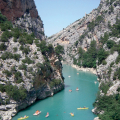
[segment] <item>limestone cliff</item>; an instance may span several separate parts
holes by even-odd
[[[39,99],[43,99],[47,97],[52,96],[56,93],[63,89],[64,89],[64,78],[62,74],[62,66],[61,61],[55,51],[52,45],[48,44],[43,40],[44,36],[44,33],[43,24],[38,14],[33,0],[0,0],[0,11],[1,9],[0,16],[0,119],[4,120],[8,119],[12,119],[13,116],[17,114],[17,112],[23,109],[24,109],[35,102],[35,101]],[[4,16],[6,14],[7,18]]]
[[[38,12],[35,5],[34,0],[16,0],[18,1],[14,0],[0,0],[0,10],[2,14],[6,16],[8,20],[13,22],[16,25],[14,26],[18,26],[24,29],[29,33],[30,33],[34,32],[35,36],[40,39],[43,40],[45,39],[44,32],[43,24],[41,19],[38,14]]]
[[[120,1],[118,0],[101,0],[99,6],[88,14],[87,14],[82,18],[76,21],[56,34],[53,35],[47,39],[48,42],[53,44],[55,46],[58,44],[63,45],[65,49],[65,53],[63,56],[63,60],[70,64],[76,63],[80,68],[82,64],[83,66],[83,62],[86,64],[87,67],[87,63],[88,62],[92,59],[87,58],[88,53],[91,53],[88,51],[93,49],[92,48],[91,43],[97,42],[96,43],[96,52],[93,53],[93,59],[92,57],[93,62],[95,59],[96,68],[93,66],[96,70],[100,84],[99,85],[100,91],[100,95],[103,96],[108,96],[113,95],[111,96],[118,95],[119,97],[120,79],[119,75],[120,69],[120,53],[119,49],[120,43],[120,34],[119,30],[120,22]],[[104,113],[104,111],[101,107],[102,110],[96,110],[95,108],[94,112],[99,115]],[[86,63],[85,62],[84,62],[87,59],[89,60]],[[85,53],[86,56],[83,56],[83,53]],[[85,57],[87,57],[83,60],[83,57]],[[107,117],[107,115],[109,114],[105,113]],[[96,57],[94,56],[97,55]],[[99,104],[98,107],[99,109]]]

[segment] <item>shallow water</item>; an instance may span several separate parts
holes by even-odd
[[[51,120],[93,120],[96,115],[95,115],[90,111],[93,109],[93,105],[92,105],[95,100],[98,89],[98,88],[97,76],[89,72],[86,72],[78,71],[74,68],[68,65],[63,65],[63,75],[65,78],[65,89],[60,92],[56,94],[52,97],[49,97],[43,100],[38,101],[34,104],[24,110],[20,111],[13,119],[14,120],[16,120],[22,116],[26,115],[30,117],[25,120],[46,120],[44,119]],[[40,115],[37,116],[33,116],[33,113],[37,110],[38,110],[42,111]],[[87,110],[77,110],[78,107],[83,107],[85,106],[90,108]],[[49,113],[49,117],[47,118],[45,118],[45,116],[48,111]],[[74,117],[73,118],[70,114],[70,112],[72,112],[74,113]],[[79,89],[79,91],[76,91],[77,86]],[[72,92],[69,92],[69,89],[72,89]],[[95,85],[94,81],[96,81],[97,82]],[[69,76],[71,77],[68,77]]]

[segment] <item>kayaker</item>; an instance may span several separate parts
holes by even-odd
[[[23,117],[26,118],[26,115]]]

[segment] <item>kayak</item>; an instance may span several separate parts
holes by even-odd
[[[79,89],[76,89],[76,91],[79,91]]]
[[[46,117],[50,116],[48,115],[44,116]]]
[[[41,111],[37,113],[32,114],[34,115],[38,115],[42,112]]]
[[[84,108],[77,108],[78,110],[81,109],[88,109],[88,107]]]
[[[19,118],[17,119],[20,120],[26,119],[30,116],[28,116]]]
[[[75,116],[73,115],[75,114],[71,113],[70,112],[71,116]]]

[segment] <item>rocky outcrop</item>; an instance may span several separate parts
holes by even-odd
[[[41,19],[38,14],[38,12],[35,5],[34,0],[7,0],[8,1],[4,0],[0,0],[0,10],[2,14],[6,16],[9,21],[11,21],[16,25],[14,26],[19,26],[20,28],[25,29],[28,33],[32,33],[33,32],[37,38],[42,39],[40,40],[44,40],[45,39],[44,32],[43,24]]]
[[[6,0],[8,1],[4,0],[0,0],[0,10],[3,15],[5,15],[8,19],[8,20],[12,21],[16,20],[16,19],[21,17],[23,16],[25,12],[29,12],[32,19],[33,18],[37,18],[38,16],[38,12],[37,12],[35,4],[33,0],[16,0],[18,1],[14,0]]]

